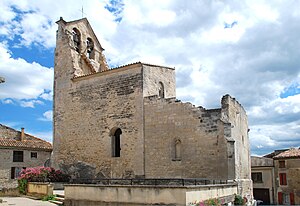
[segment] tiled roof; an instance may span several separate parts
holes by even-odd
[[[292,148],[279,154],[274,157],[274,159],[278,159],[291,158],[300,158],[300,149],[296,148]]]
[[[24,133],[24,137],[21,141],[20,135],[21,137],[21,132],[13,129],[4,125],[0,124],[0,148],[29,149],[37,150],[52,151],[52,144],[46,141],[28,134]]]
[[[24,140],[20,141],[11,139],[6,139],[0,138],[0,147],[10,148],[14,147],[12,148],[32,149],[44,150],[51,151],[52,151],[52,145],[48,142],[41,140]]]
[[[274,152],[264,155],[263,157],[269,158],[273,158],[277,155],[288,150],[289,149],[282,149],[278,150],[275,150]]]

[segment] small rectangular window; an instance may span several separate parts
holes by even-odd
[[[280,173],[279,175],[280,185],[287,185],[287,180],[286,173]]]
[[[283,160],[284,161],[279,161],[279,168],[285,168],[286,166],[285,165],[285,161]]]
[[[251,173],[251,175],[253,183],[262,183],[263,182],[262,179],[262,172],[255,172]]]
[[[13,151],[13,162],[23,162],[24,152],[22,151]]]
[[[31,158],[33,159],[37,159],[37,152],[31,152]]]

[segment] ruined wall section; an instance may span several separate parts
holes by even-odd
[[[235,178],[239,183],[239,193],[252,199],[252,191],[251,170],[250,147],[248,132],[248,121],[246,112],[239,102],[230,96],[228,95],[224,95],[221,102],[222,106],[222,121],[231,125],[231,137],[234,141],[235,167]]]
[[[55,148],[54,155],[59,167],[75,177],[95,178],[96,177],[132,177],[144,175],[143,166],[143,149],[142,98],[142,79],[141,66],[128,69],[118,69],[92,75],[72,80],[72,86],[64,91],[64,97],[55,103],[59,106],[63,104],[63,108],[55,110],[54,118],[56,130],[55,131]],[[121,153],[120,157],[113,157],[112,140],[116,128],[122,129],[121,142]],[[56,93],[61,93],[57,89]]]
[[[159,93],[159,85],[160,81],[163,84],[164,88],[164,94],[165,98],[177,97],[176,96],[176,84],[175,69],[171,68],[152,65],[143,64],[143,80],[144,78],[143,87],[144,88],[143,95],[145,97],[149,96],[158,95]]]
[[[220,121],[221,113],[220,109],[212,110],[206,110],[203,108],[198,108],[189,103],[183,103],[174,99],[164,99],[153,97],[144,98],[145,106],[144,105],[145,117],[145,169],[147,178],[173,178],[198,178],[221,179],[227,179],[227,141],[224,137],[224,123]],[[181,141],[181,159],[174,158],[174,145],[177,139]]]

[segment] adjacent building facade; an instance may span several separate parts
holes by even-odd
[[[251,157],[251,164],[253,187],[253,192],[255,200],[262,200],[264,204],[294,205],[300,205],[300,149],[293,148],[289,149],[276,150],[273,152],[262,157]]]
[[[283,152],[275,156],[274,157],[275,172],[274,174],[276,187],[276,191],[275,195],[277,200],[278,200],[278,204],[291,205],[300,205],[300,149],[294,148]]]
[[[17,186],[17,182],[16,180],[21,170],[28,167],[44,166],[45,163],[49,162],[52,150],[52,146],[50,143],[38,138],[25,133],[23,127],[21,131],[17,131],[11,128],[4,125],[0,124],[0,184],[0,188],[13,188]]]
[[[107,64],[103,53],[103,49],[86,18],[70,22],[66,22],[61,18],[58,22],[57,40],[55,54],[54,97],[54,133],[52,165],[68,173],[74,178],[199,178],[233,180],[237,180],[239,194],[252,198],[252,188],[247,116],[245,110],[235,99],[228,95],[223,96],[220,108],[214,109],[206,109],[202,107],[197,107],[190,103],[184,103],[176,98],[176,91],[175,72],[174,68],[143,63],[139,62],[110,69]]]
[[[253,192],[254,198],[258,201],[263,201],[263,204],[266,205],[274,204],[276,202],[274,199],[275,188],[274,175],[274,164],[273,159],[264,157],[258,157],[252,156],[251,159],[251,175],[253,183]]]

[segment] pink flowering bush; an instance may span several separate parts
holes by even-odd
[[[21,171],[19,179],[25,179],[29,182],[65,182],[69,181],[69,176],[65,174],[64,174],[59,170],[55,170],[54,168],[48,167],[35,167],[33,168],[28,168]]]
[[[225,203],[223,202],[224,200],[221,201],[220,199],[216,198],[211,198],[209,199],[204,201],[198,202],[189,203],[189,206],[213,206],[211,205],[216,206],[220,206]]]
[[[24,194],[26,193],[27,183],[30,182],[68,182],[70,178],[68,175],[63,173],[59,170],[55,170],[54,168],[48,167],[33,167],[35,168],[30,168],[24,169],[21,171],[20,176],[18,179],[19,187],[19,191]]]

